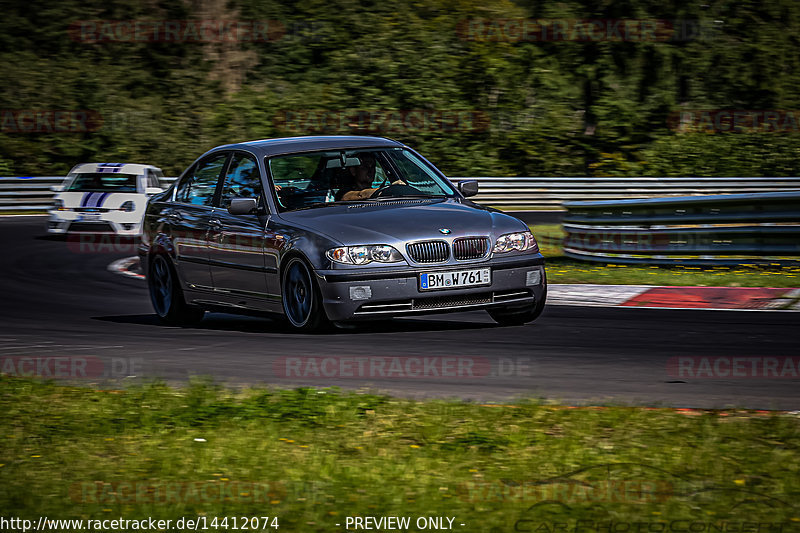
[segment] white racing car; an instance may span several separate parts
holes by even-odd
[[[53,206],[46,226],[49,233],[61,234],[77,232],[106,233],[114,233],[122,235],[138,235],[141,230],[141,225],[147,202],[149,196],[163,191],[161,181],[164,177],[161,169],[150,165],[115,163],[86,163],[75,166],[68,175],[62,185],[51,187],[55,193]]]

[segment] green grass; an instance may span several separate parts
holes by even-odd
[[[260,516],[279,516],[281,531],[342,531],[347,515],[456,516],[457,530],[477,532],[524,531],[536,522],[572,523],[576,520],[669,522],[673,520],[783,523],[788,532],[800,522],[799,418],[786,414],[741,411],[705,412],[622,407],[566,408],[523,401],[514,405],[481,405],[452,401],[413,401],[373,395],[313,389],[229,391],[200,381],[179,389],[156,384],[122,391],[102,391],[0,376],[0,504],[3,516],[95,519]],[[213,490],[241,482],[264,483],[254,503],[249,487],[218,498]],[[179,488],[201,484],[206,502]],[[178,487],[166,503],[151,494],[164,494],[165,487]]]
[[[46,214],[49,212],[45,209],[40,210],[33,210],[35,211],[27,210],[8,210],[0,211],[0,217],[7,215],[39,215]]]
[[[769,266],[718,266],[698,267],[678,265],[662,266],[637,266],[597,262],[585,262],[567,258],[562,252],[561,241],[566,235],[560,225],[533,225],[532,230],[546,259],[546,270],[549,283],[580,283],[681,286],[782,287],[800,287],[800,267],[775,265]]]

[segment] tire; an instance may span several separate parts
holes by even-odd
[[[502,326],[517,326],[532,322],[538,318],[544,309],[546,300],[547,288],[545,284],[541,298],[526,308],[491,308],[487,310],[493,320]]]
[[[183,326],[196,324],[202,320],[205,312],[202,308],[187,304],[182,291],[178,277],[170,260],[164,255],[160,254],[153,257],[148,271],[147,280],[152,304],[155,312],[161,322],[166,324]]]
[[[283,270],[281,286],[282,290],[282,298],[284,313],[289,326],[295,330],[307,332],[321,330],[328,327],[330,323],[325,313],[319,292],[310,269],[304,260],[298,257],[291,257]]]

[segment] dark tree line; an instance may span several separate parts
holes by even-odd
[[[487,6],[485,2],[312,0],[281,2],[270,0],[141,0],[134,2],[115,0],[2,0],[0,23],[0,64],[5,82],[0,87],[0,175],[46,175],[63,173],[77,162],[99,160],[153,163],[174,175],[202,151],[222,143],[286,135],[321,133],[377,134],[396,138],[418,148],[451,175],[543,175],[762,176],[800,175],[800,151],[794,112],[799,110],[800,4],[792,0],[704,0],[700,2],[652,0],[504,1]],[[57,132],[41,111],[89,111],[100,120]],[[195,39],[201,21],[237,22],[238,26],[216,27],[223,37]],[[159,27],[158,37],[143,30],[137,39],[124,32],[126,21]],[[746,111],[777,112],[777,130]],[[30,129],[32,111],[40,112],[38,125]],[[165,34],[168,21],[181,38]],[[625,37],[626,23],[635,31]]]

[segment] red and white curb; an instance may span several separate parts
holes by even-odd
[[[602,285],[580,284],[548,284],[547,305],[560,305],[604,307],[624,305],[628,301],[654,287],[651,286],[639,285]]]
[[[683,286],[614,285],[585,284],[549,284],[548,288],[547,305],[593,307],[628,307],[674,309],[789,311],[800,311],[800,288],[699,287]],[[145,279],[139,271],[139,258],[134,256],[117,260],[108,265],[108,271],[136,279]]]
[[[547,305],[597,306],[604,307],[632,307],[678,309],[788,311],[800,311],[800,288],[723,287],[663,286],[642,286],[575,284],[553,284],[548,286]]]
[[[133,270],[133,269],[138,267],[140,261],[138,257],[134,256],[117,260],[108,265],[107,269],[112,272],[129,277],[139,279],[145,279],[144,275]]]

